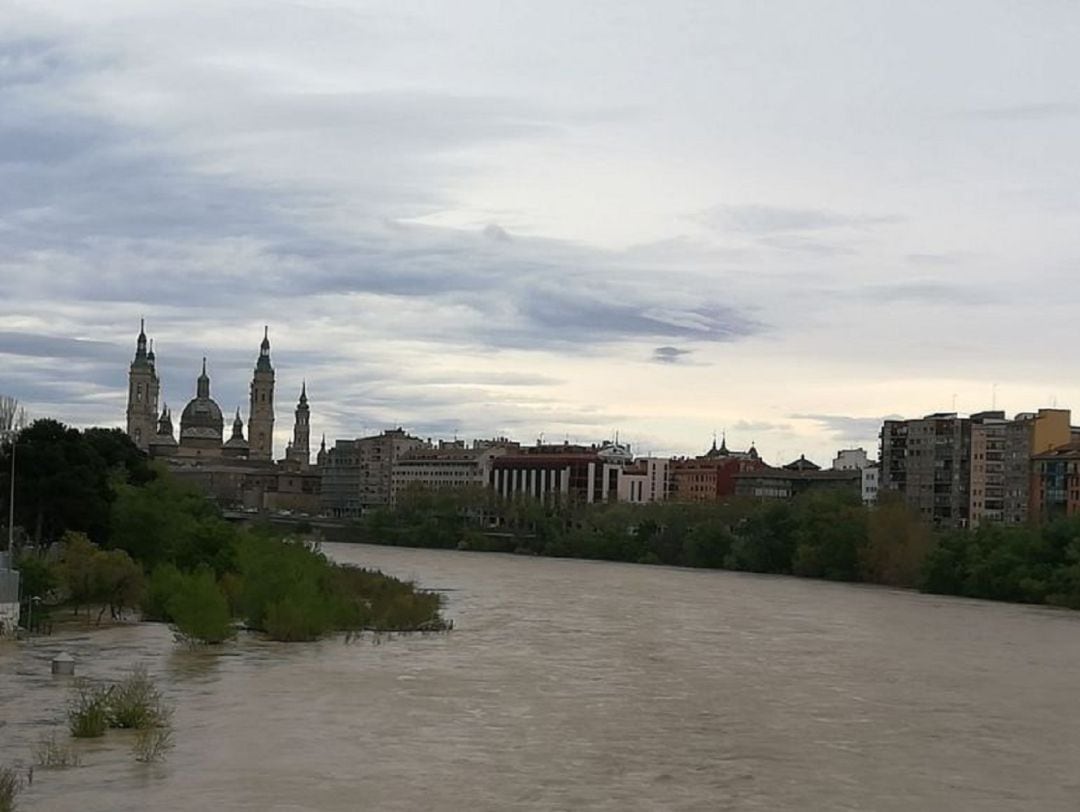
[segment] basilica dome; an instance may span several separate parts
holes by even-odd
[[[182,445],[193,440],[211,441],[220,446],[223,438],[223,416],[220,407],[210,396],[210,382],[206,372],[205,360],[204,358],[202,374],[198,377],[196,397],[189,402],[182,412],[180,424],[180,441]]]

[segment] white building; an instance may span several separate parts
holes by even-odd
[[[618,498],[620,502],[641,503],[667,501],[671,495],[671,459],[649,457],[639,459],[632,465],[625,468],[620,478]]]
[[[862,500],[865,505],[872,505],[877,503],[878,497],[880,474],[880,465],[877,463],[871,463],[861,469],[862,477]]]
[[[867,453],[864,449],[860,448],[854,449],[847,449],[839,451],[832,465],[833,470],[863,470],[870,464]]]
[[[12,568],[10,553],[0,553],[0,638],[7,636],[14,636],[18,627],[20,616],[19,591],[20,583],[20,573]]]

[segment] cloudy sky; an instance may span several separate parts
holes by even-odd
[[[618,432],[642,453],[697,453],[723,430],[734,447],[755,442],[770,463],[805,454],[824,463],[839,446],[873,446],[881,417],[997,407],[1013,412],[1055,404],[1080,409],[1076,335],[1080,262],[1080,6],[1073,0],[953,0],[907,3],[878,0],[491,1],[191,2],[6,0],[0,3],[0,391],[19,397],[32,413],[73,423],[122,425],[129,364],[141,315],[155,339],[165,398],[178,411],[193,394],[200,356],[208,355],[215,396],[227,412],[244,402],[264,323],[270,325],[279,390],[279,454],[291,425],[290,405],[307,377],[315,434],[351,438],[400,424],[420,435],[601,440]]]

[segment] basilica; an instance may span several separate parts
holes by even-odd
[[[205,357],[195,387],[195,395],[182,410],[177,438],[170,408],[159,404],[161,385],[152,341],[148,342],[143,321],[137,338],[135,355],[129,369],[127,434],[138,447],[154,458],[165,460],[175,475],[195,481],[221,502],[234,506],[264,509],[317,507],[319,484],[318,464],[310,465],[310,407],[304,382],[296,408],[292,438],[282,459],[275,461],[273,449],[275,371],[271,362],[268,328],[264,331],[250,386],[247,438],[239,408],[233,418],[231,435],[226,441],[224,414],[212,395]],[[321,464],[326,456],[324,441],[316,462]]]

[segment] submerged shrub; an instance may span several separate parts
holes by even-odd
[[[36,765],[44,768],[61,769],[81,766],[81,758],[75,749],[71,744],[62,744],[57,741],[55,732],[41,738],[31,746],[31,752]]]
[[[167,726],[142,729],[138,731],[134,740],[132,750],[136,761],[143,763],[151,763],[163,761],[168,753],[174,746],[172,728]]]
[[[171,710],[165,705],[163,697],[143,665],[137,665],[128,677],[118,684],[113,686],[109,693],[109,726],[114,728],[143,730],[167,724],[171,716]]]
[[[22,788],[22,780],[17,770],[12,767],[0,765],[0,812],[14,812],[16,808],[16,799]]]
[[[103,736],[108,726],[109,718],[109,689],[84,679],[78,677],[73,685],[71,697],[68,702],[68,724],[72,735],[77,738],[94,738]]]

